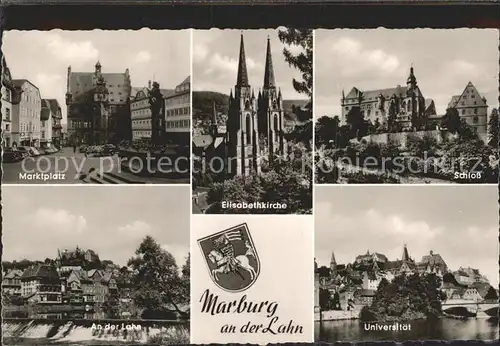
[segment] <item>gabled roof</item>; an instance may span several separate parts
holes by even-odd
[[[458,108],[481,107],[487,107],[486,101],[479,93],[474,85],[469,81],[469,82],[464,89],[460,95],[454,95],[448,104],[448,108]]]
[[[13,86],[17,88],[21,88],[25,83],[29,83],[30,84],[35,88],[38,90],[40,89],[34,84],[28,80],[26,79],[13,79],[12,82]]]
[[[360,92],[362,96],[362,100],[367,101],[376,101],[380,94],[386,99],[388,99],[395,95],[399,97],[405,97],[408,89],[406,86],[397,86],[392,88],[381,89],[362,91],[355,87],[354,86],[348,94],[347,93],[346,99],[351,99],[359,97]]]
[[[3,277],[6,279],[12,279],[17,277],[21,277],[23,274],[23,272],[17,269],[15,269],[10,271]]]
[[[480,296],[484,298],[487,294],[491,286],[487,283],[481,283],[475,282],[477,283],[473,283],[469,288],[475,288],[480,295]]]
[[[59,277],[57,271],[54,267],[46,265],[39,264],[30,267],[24,271],[23,276],[22,274],[21,279],[42,278],[59,279]]]

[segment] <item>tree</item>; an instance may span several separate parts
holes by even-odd
[[[397,115],[396,106],[394,103],[391,103],[388,110],[387,129],[389,133],[394,132],[396,132],[397,128],[396,127],[396,119]]]
[[[104,302],[102,306],[102,311],[106,314],[106,318],[115,319],[115,318],[119,318],[120,314],[119,301],[118,297],[116,293],[108,293]]]
[[[448,108],[446,111],[444,118],[444,122],[443,124],[446,129],[451,133],[455,133],[459,132],[462,126],[459,114],[457,109],[455,108]]]
[[[137,289],[133,295],[134,300],[137,305],[145,310],[145,313],[152,317],[160,315],[166,312],[174,312],[182,316],[186,315],[179,306],[185,298],[185,291],[182,284],[175,258],[167,251],[161,248],[159,244],[150,236],[146,236],[135,252],[136,256],[132,258],[128,261],[128,265],[132,270],[132,275],[131,279],[132,283]]]
[[[359,139],[367,134],[368,126],[367,122],[364,119],[364,115],[359,107],[352,107],[349,111],[346,116],[346,122],[350,128],[350,137],[353,138],[357,137]]]
[[[297,92],[308,96],[312,105],[313,85],[313,29],[296,29],[286,28],[278,31],[278,36],[281,42],[289,46],[299,46],[304,50],[298,53],[293,53],[291,49],[285,48],[283,50],[285,60],[289,65],[299,70],[302,74],[302,80],[293,79],[293,87]]]
[[[498,109],[493,109],[488,124],[488,143],[491,147],[496,148],[498,148],[499,142],[499,118]]]
[[[340,120],[338,116],[330,117],[325,115],[321,117],[316,120],[315,129],[315,144],[318,148],[323,145],[328,145],[331,141],[336,142],[336,135],[338,131]]]
[[[332,306],[331,293],[326,289],[320,288],[319,291],[319,304],[322,311],[325,311],[332,310]]]
[[[181,302],[185,304],[189,303],[190,299],[190,254],[188,254],[186,258],[186,262],[183,265],[181,269],[181,285],[182,293],[180,302]]]

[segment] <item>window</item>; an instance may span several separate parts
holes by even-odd
[[[478,109],[476,108],[474,108],[474,114],[477,114],[478,113]]]
[[[476,124],[478,123],[478,116],[474,116],[473,119],[473,123]]]
[[[6,121],[10,121],[10,111],[12,111],[8,108],[6,108],[5,111],[5,119]]]
[[[275,132],[277,130],[279,130],[279,125],[278,116],[276,113],[274,116],[274,128]]]
[[[251,142],[252,139],[251,134],[252,136],[251,129],[251,122],[250,115],[247,115],[246,120],[246,125],[245,129],[246,133],[246,144],[252,143]],[[248,101],[247,102],[248,104]]]
[[[466,111],[465,109],[462,109],[462,113],[463,115],[467,112]]]
[[[10,124],[6,124],[6,131],[10,131]]]

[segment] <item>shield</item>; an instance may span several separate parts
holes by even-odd
[[[220,288],[229,292],[240,292],[248,289],[257,279],[260,273],[260,261],[252,238],[248,228],[247,224],[241,224],[216,233],[198,240],[199,246],[206,263],[210,275],[214,283]]]

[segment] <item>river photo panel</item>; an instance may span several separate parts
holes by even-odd
[[[417,186],[315,187],[315,342],[352,342],[430,340],[495,340],[499,339],[498,320],[498,190],[494,185],[452,187],[444,186]]]
[[[315,183],[320,184],[418,184],[483,183],[496,184],[498,180],[498,142],[499,72],[498,29],[391,29],[315,30]]]
[[[313,338],[312,310],[313,282],[313,216],[289,215],[285,216],[235,215],[193,215],[191,221],[192,276],[191,293],[192,302],[191,311],[191,342],[195,344],[228,343],[271,344],[291,342],[312,342]],[[286,286],[286,295],[282,289]]]
[[[193,166],[193,214],[310,214],[312,209],[312,102],[313,30],[305,29],[280,28],[276,30],[195,30],[193,34],[193,134],[192,138]]]
[[[47,31],[4,31],[2,45],[2,114],[3,184],[96,184],[100,185],[133,184],[190,184],[190,82],[191,30],[142,30],[102,30],[80,31],[55,30]]]
[[[94,345],[113,344],[188,344],[190,340],[190,301],[189,186],[107,188],[91,186],[7,186],[2,189],[3,234],[2,329],[3,345],[62,344]]]

